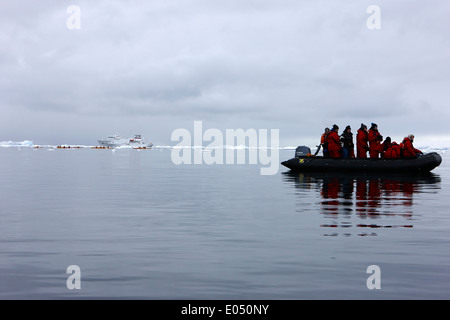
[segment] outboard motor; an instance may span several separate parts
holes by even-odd
[[[299,158],[300,157],[305,157],[309,154],[311,154],[311,149],[309,147],[305,146],[298,146],[296,149],[295,153],[295,157]]]

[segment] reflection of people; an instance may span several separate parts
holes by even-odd
[[[360,158],[367,158],[367,151],[369,150],[368,141],[368,137],[367,126],[363,124],[362,123],[360,129],[358,129],[356,138],[357,144],[357,157]]]
[[[342,150],[342,157],[345,158],[354,158],[354,151],[353,134],[351,131],[351,127],[348,125],[345,129],[343,133],[341,134]]]
[[[397,202],[390,205],[402,205],[406,207],[410,207],[413,202],[413,194],[416,188],[412,181],[408,181],[402,182],[391,179],[387,179],[383,181],[382,188],[386,193],[390,195],[395,196],[402,194],[403,196],[403,202]],[[406,215],[410,217],[410,212]],[[405,216],[405,214],[402,215]]]
[[[422,175],[416,178],[408,175],[354,175],[322,173],[304,173],[287,176],[293,177],[297,188],[306,189],[319,192],[322,200],[319,204],[322,208],[321,212],[328,221],[319,227],[334,228],[345,228],[346,232],[323,234],[327,236],[336,236],[340,234],[345,236],[352,235],[348,231],[358,227],[357,236],[377,235],[377,233],[359,232],[360,228],[370,229],[383,228],[412,228],[411,222],[404,224],[402,218],[410,221],[413,214],[413,194],[420,191],[424,184],[437,187],[440,182],[439,177],[431,173],[429,177]],[[301,200],[302,211],[304,202],[304,194],[302,194]],[[350,218],[354,212],[357,219]],[[394,220],[397,216],[402,220]],[[292,181],[291,177],[288,181]]]
[[[403,203],[401,203],[405,206],[412,206],[413,202],[413,193],[417,191],[416,188],[416,186],[412,183],[404,183],[402,187],[402,191],[404,198]]]
[[[381,142],[383,138],[379,132],[378,129],[377,125],[374,123],[372,123],[370,128],[368,132],[369,150],[370,158],[374,159],[375,158],[379,158],[379,156],[381,149]]]
[[[404,139],[401,145],[402,150],[402,154],[404,158],[414,158],[423,153],[419,150],[413,147],[414,135],[411,134],[404,138]]]
[[[328,145],[329,156],[332,158],[340,158],[341,156],[341,148],[342,150],[340,139],[338,133],[339,127],[335,124],[334,124],[331,131],[330,132],[327,139]]]
[[[346,177],[342,179],[341,178],[342,188],[342,198],[347,199],[352,199],[353,195],[354,185],[354,179],[350,177]]]
[[[324,199],[328,199],[328,201],[322,203],[328,207],[326,207],[327,213],[332,214],[338,214],[339,203],[340,183],[338,178],[333,178],[331,179],[324,179],[321,194]]]
[[[368,188],[368,200],[369,212],[372,214],[377,214],[377,210],[376,209],[380,207],[381,203],[381,190],[380,185],[378,179],[373,179],[369,181]]]
[[[367,210],[367,204],[368,206],[367,199],[367,187],[366,178],[357,178],[356,181],[356,210],[357,214],[364,214]]]

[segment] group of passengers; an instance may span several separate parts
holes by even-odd
[[[399,144],[387,137],[383,142],[383,136],[379,133],[377,124],[373,123],[368,131],[366,125],[362,124],[357,132],[356,139],[356,157],[354,151],[353,134],[349,125],[345,129],[340,136],[338,133],[339,128],[335,123],[331,130],[327,127],[321,138],[321,145],[324,157],[331,158],[367,158],[367,152],[369,152],[369,157],[372,159],[384,158],[388,159],[407,158],[414,158],[424,153],[413,147],[414,135],[410,134]]]

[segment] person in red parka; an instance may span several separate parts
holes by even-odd
[[[401,149],[399,145],[394,141],[395,142],[392,142],[390,147],[384,152],[384,158],[389,159],[396,159],[401,158]]]
[[[327,138],[330,131],[329,127],[325,128],[324,132],[321,137],[321,140],[320,145],[323,149],[323,157],[325,158],[329,158],[328,147],[328,145]]]
[[[372,123],[370,128],[368,132],[369,150],[370,158],[379,158],[379,155],[381,151],[381,141],[384,139],[378,131],[378,128],[376,124]]]
[[[380,146],[380,157],[383,158],[386,151],[390,148],[392,144],[391,139],[390,137],[386,137],[384,141]]]
[[[357,158],[367,158],[367,151],[369,150],[368,141],[368,137],[367,126],[363,124],[362,123],[360,129],[358,129],[356,137],[357,146]]]
[[[391,143],[391,139],[390,137],[386,137],[386,138],[382,145],[382,150],[381,157],[387,159],[396,159],[401,157],[401,151],[400,147],[395,141]]]
[[[414,135],[411,134],[404,138],[404,139],[402,143],[401,142],[402,156],[405,158],[416,158],[419,154],[423,154],[421,151],[415,148],[414,149],[413,143],[414,139]]]
[[[338,126],[334,124],[332,129],[329,133],[327,137],[328,147],[329,156],[332,158],[340,158],[342,155],[342,151],[341,153],[342,148],[339,135],[338,134],[339,127]]]

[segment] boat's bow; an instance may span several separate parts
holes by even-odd
[[[435,168],[439,166],[442,162],[442,158],[438,153],[434,152],[426,154],[423,156],[421,157],[426,157],[430,158],[429,163],[430,161],[430,171]]]

